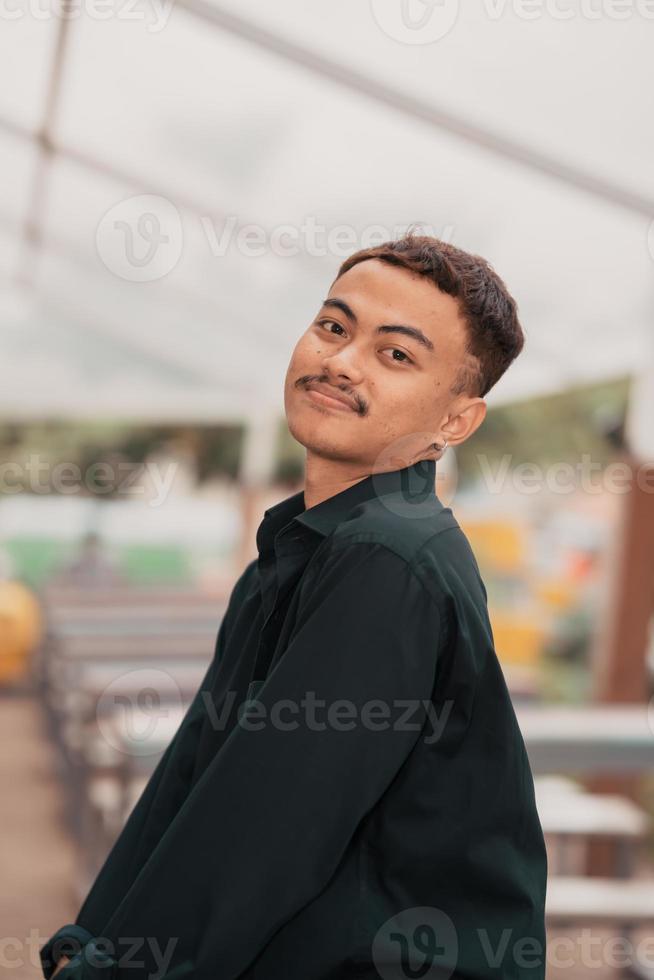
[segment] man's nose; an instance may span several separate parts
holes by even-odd
[[[349,346],[322,358],[322,365],[325,372],[333,383],[346,380],[353,384],[359,383],[362,378],[362,371],[359,353]]]

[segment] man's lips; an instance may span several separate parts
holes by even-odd
[[[306,386],[305,390],[316,403],[341,411],[358,411],[358,404],[349,396],[332,386],[320,383],[313,383]]]

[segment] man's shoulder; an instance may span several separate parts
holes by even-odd
[[[410,565],[417,576],[431,590],[436,589],[438,593],[455,591],[460,586],[482,593],[486,596],[478,565],[468,538],[452,510],[433,494],[415,498],[399,492],[374,498],[357,505],[331,535],[331,547],[337,549],[363,543],[385,546]]]
[[[398,491],[369,499],[356,505],[331,535],[334,547],[338,548],[354,543],[367,541],[385,545],[407,561],[412,562],[424,548],[436,547],[436,539],[448,531],[453,530],[463,533],[458,522],[451,509],[445,506],[435,494],[411,495]]]

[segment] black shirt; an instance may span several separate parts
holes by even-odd
[[[79,951],[57,979],[164,977],[168,980],[314,980],[380,977],[545,978],[546,855],[528,758],[494,646],[483,583],[466,535],[435,493],[435,462],[426,460],[392,472],[373,474],[306,511],[302,490],[267,510],[257,532],[258,558],[249,563],[234,586],[209,669],[193,701],[96,878],[74,924],[61,927],[41,950],[45,978],[51,975],[51,952]]]

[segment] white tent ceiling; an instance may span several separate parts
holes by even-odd
[[[438,17],[449,9],[450,31],[432,43],[403,43],[392,25],[400,0],[256,3],[252,0],[113,3],[111,16],[92,16],[93,0],[80,0],[83,15],[71,19],[57,58],[60,17],[36,17],[26,1],[0,34],[0,146],[3,161],[0,188],[0,349],[3,359],[0,412],[5,417],[51,415],[226,420],[283,412],[282,381],[292,347],[320,305],[340,262],[376,227],[390,238],[414,221],[491,260],[518,298],[527,337],[525,351],[487,399],[491,405],[639,370],[652,332],[654,249],[654,173],[652,151],[654,21],[643,2],[544,0],[541,6],[510,0],[442,0]],[[130,214],[124,202],[136,195],[160,195],[179,213],[169,272],[149,282],[123,279],[106,229]],[[260,248],[238,245],[238,231],[251,224],[259,228]],[[424,0],[411,0],[416,16]]]

